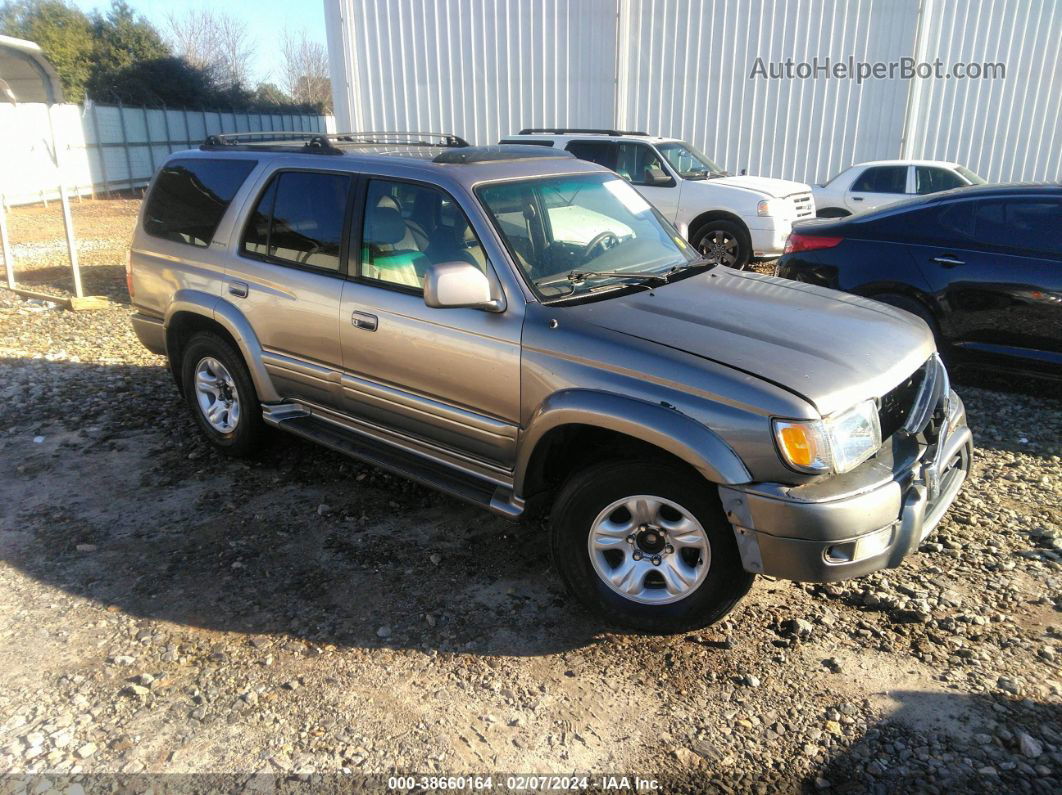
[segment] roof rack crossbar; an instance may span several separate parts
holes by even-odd
[[[468,141],[451,133],[392,131],[335,132],[325,133],[314,131],[249,131],[232,133],[221,133],[207,136],[200,149],[231,148],[249,149],[260,148],[291,148],[300,143],[304,144],[296,151],[336,154],[342,152],[341,146],[364,145],[390,145],[441,147],[469,147]]]
[[[625,135],[638,136],[648,136],[648,133],[643,131],[629,131],[613,129],[583,128],[524,128],[519,133],[520,135],[537,134],[595,134],[613,136],[621,136]]]

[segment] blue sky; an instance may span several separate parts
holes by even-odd
[[[126,0],[131,7],[150,21],[162,32],[167,31],[167,16],[172,12],[179,16],[185,9],[207,7],[233,15],[245,21],[249,32],[257,44],[252,70],[254,82],[268,79],[278,83],[280,75],[279,42],[285,30],[297,31],[304,28],[311,37],[326,46],[323,0],[226,0],[222,3],[208,3],[197,0],[186,2],[179,0]],[[105,12],[110,7],[110,0],[74,0],[74,4],[87,12],[98,9]]]

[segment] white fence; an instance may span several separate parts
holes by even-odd
[[[960,160],[990,181],[1055,180],[1062,178],[1062,2],[1039,0],[445,0],[324,0],[336,117],[342,129],[440,129],[486,145],[528,126],[616,127],[686,138],[730,170],[818,183],[857,161],[899,157]],[[906,57],[927,63],[1005,63],[1006,77],[998,79],[770,79],[751,77],[755,63],[848,61],[889,62]]]
[[[272,130],[301,131],[327,131],[335,128],[331,116],[114,106],[91,103],[84,105],[0,104],[0,201],[9,206],[57,198],[60,181],[71,195],[85,195],[132,189],[146,185],[159,165],[171,152],[197,147],[210,134]]]

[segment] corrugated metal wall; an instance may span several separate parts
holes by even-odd
[[[904,156],[961,161],[990,181],[1059,180],[1062,176],[1062,1],[1048,0],[925,0],[920,59],[1005,62],[1006,81],[949,80],[915,81]]]
[[[529,125],[611,125],[614,113],[616,28],[616,0],[389,0],[327,0],[326,5],[337,120],[341,128],[360,130],[413,130],[454,132],[476,142],[496,142],[499,137]],[[335,35],[339,26],[346,37]]]
[[[682,137],[705,150],[729,170],[819,182],[854,162],[902,156],[959,160],[995,181],[1062,179],[1062,2],[1053,0],[410,0],[325,0],[338,126],[348,129],[444,129],[485,144],[524,126],[614,126]],[[873,62],[912,57],[928,61],[1002,61],[1007,67],[1006,80],[778,79],[749,78],[757,56],[767,61],[810,61],[815,57]]]

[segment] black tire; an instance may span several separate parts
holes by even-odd
[[[709,257],[718,256],[718,250],[713,250],[712,243],[717,242],[723,244],[732,239],[736,244],[736,259],[732,262],[724,262],[721,258],[716,260],[725,265],[740,270],[745,268],[752,259],[752,248],[750,235],[743,225],[722,219],[716,219],[707,221],[698,226],[691,236],[690,241],[701,254]]]
[[[217,334],[209,332],[197,332],[188,342],[183,351],[181,370],[184,396],[194,419],[210,443],[226,454],[235,457],[247,457],[257,452],[265,436],[266,428],[262,419],[261,408],[250,374],[240,353],[229,341]],[[239,407],[239,413],[233,429],[227,432],[221,432],[211,425],[199,403],[196,386],[196,371],[201,362],[208,358],[213,358],[222,364],[232,378]]]
[[[660,634],[678,633],[707,626],[725,616],[747,592],[755,576],[743,570],[732,529],[710,485],[698,476],[671,464],[646,460],[631,462],[610,462],[592,466],[573,475],[561,490],[554,504],[551,521],[551,545],[554,562],[567,589],[589,608],[597,612],[610,623],[646,632]],[[651,495],[676,503],[693,516],[705,530],[710,550],[710,563],[702,581],[689,595],[668,604],[645,604],[625,597],[613,590],[596,572],[588,547],[592,525],[599,514],[614,502],[635,495]]]
[[[816,212],[816,217],[821,218],[842,218],[847,217],[852,214],[848,211],[840,208],[825,208]]]

